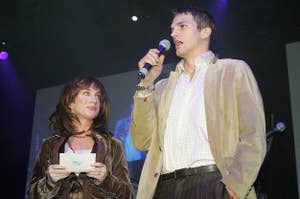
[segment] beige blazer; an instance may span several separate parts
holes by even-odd
[[[215,59],[209,65],[206,75],[204,92],[205,100],[205,107],[209,141],[212,153],[215,159],[217,166],[221,172],[222,176],[222,182],[240,198],[256,198],[255,192],[253,186],[264,158],[266,150],[265,125],[265,121],[263,103],[257,83],[250,68],[244,61],[231,59]],[[164,134],[169,110],[177,80],[179,76],[179,71],[176,67],[176,70],[171,72],[169,78],[161,80],[155,85],[155,92],[150,96],[146,98],[142,98],[134,97],[134,108],[132,113],[131,132],[134,145],[141,150],[148,150],[148,152],[141,175],[137,196],[138,199],[149,199],[153,197],[162,167],[162,154],[164,139]]]

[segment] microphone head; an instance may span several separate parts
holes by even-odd
[[[171,45],[170,41],[166,39],[164,39],[159,42],[159,46],[162,46],[166,52],[167,51],[170,49]]]
[[[278,122],[276,125],[276,130],[280,132],[283,132],[286,128],[285,124],[282,122]]]

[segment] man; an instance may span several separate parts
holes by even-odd
[[[150,49],[146,55],[138,62],[140,69],[146,62],[153,66],[146,77],[139,83],[134,100],[134,109],[132,113],[131,131],[133,142],[139,150],[148,150],[140,180],[137,197],[142,199],[159,198],[256,198],[253,185],[263,161],[266,149],[265,136],[265,121],[262,101],[259,89],[250,68],[244,61],[229,59],[217,59],[209,49],[210,39],[215,29],[214,19],[205,11],[195,8],[174,9],[174,16],[171,26],[171,36],[174,42],[177,56],[183,58],[177,65],[175,71],[171,72],[169,78],[161,80],[153,86],[154,82],[161,72],[164,59],[164,55],[158,56],[158,49]]]

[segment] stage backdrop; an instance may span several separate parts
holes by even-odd
[[[299,58],[300,52],[300,42],[294,42],[296,43],[291,43],[286,45],[287,58],[288,68],[289,81],[290,93],[291,104],[292,114],[292,118],[294,137],[295,148],[296,162],[297,173],[298,189],[299,199],[300,197],[300,132],[300,124],[299,120],[300,116],[300,87],[299,89],[300,81],[300,56]]]
[[[131,180],[134,186],[136,192],[140,174],[145,158],[147,151],[139,151],[133,146],[129,132],[130,120],[130,116],[133,104],[133,98],[137,77],[137,70],[129,72],[98,78],[103,84],[110,98],[110,107],[111,109],[108,127],[113,133],[116,138],[120,139],[123,145],[128,165]],[[31,140],[30,157],[28,167],[28,171],[26,187],[26,192],[29,183],[32,170],[41,144],[44,139],[52,135],[52,133],[49,128],[49,116],[54,112],[56,104],[57,104],[59,95],[63,85],[37,90],[35,100],[35,106]],[[175,64],[165,64],[162,74],[158,79],[168,76],[170,70],[175,67]]]

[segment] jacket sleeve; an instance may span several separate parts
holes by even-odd
[[[133,144],[138,150],[145,151],[150,147],[152,136],[155,131],[157,127],[157,121],[156,114],[154,106],[154,93],[150,96],[145,98],[134,97],[134,106],[132,114],[130,129]]]
[[[27,193],[30,199],[47,199],[54,198],[58,193],[61,187],[62,183],[62,181],[54,182],[51,178],[47,172],[47,170],[49,163],[49,158],[50,150],[47,146],[44,141],[42,144],[39,152],[33,169],[29,187]]]
[[[239,140],[234,157],[233,158],[234,160],[228,168],[229,174],[223,177],[222,181],[240,198],[246,198],[252,187],[255,181],[262,163],[264,159],[266,151],[265,122],[264,110],[261,95],[254,76],[248,65],[241,60],[236,68],[236,75],[235,80],[238,116],[239,120]]]
[[[107,166],[109,171],[107,177],[101,182],[94,178],[90,178],[91,182],[90,185],[94,196],[102,196],[103,193],[105,193],[113,198],[124,199],[129,199],[133,197],[133,187],[130,181],[127,164],[122,146],[120,142],[114,139],[113,139],[111,143],[111,153],[109,154],[111,157]]]
[[[138,150],[145,151],[149,149],[152,138],[154,133],[157,132],[158,124],[158,105],[162,97],[162,94],[165,88],[168,83],[168,79],[163,79],[158,81],[155,85],[155,90],[150,96],[143,98],[134,96],[134,107],[131,116],[131,120],[130,131],[132,139],[133,144]]]

